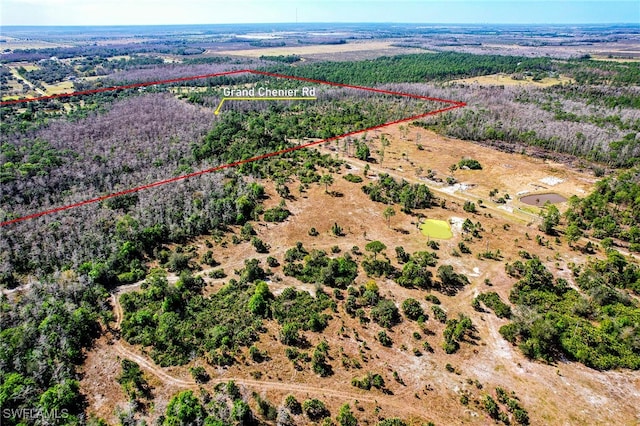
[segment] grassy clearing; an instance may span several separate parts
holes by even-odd
[[[67,93],[72,92],[74,88],[73,82],[69,81],[62,82],[51,85],[44,83],[43,84],[48,95]]]
[[[513,79],[511,75],[503,74],[494,74],[492,75],[480,76],[454,80],[450,81],[453,83],[474,84],[485,86],[494,86],[498,85],[511,86],[520,86],[527,85],[541,87],[547,87],[560,84],[572,83],[573,79],[564,76],[554,77],[546,77],[539,81],[533,81],[532,77],[526,77],[525,79],[519,80]]]

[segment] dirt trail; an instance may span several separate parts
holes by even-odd
[[[285,391],[305,394],[316,397],[332,397],[347,400],[356,400],[399,409],[406,414],[419,416],[424,415],[424,411],[414,406],[407,406],[405,402],[408,398],[408,390],[390,398],[382,396],[370,396],[361,392],[351,392],[322,387],[311,386],[306,384],[281,381],[274,381],[254,380],[231,376],[213,378],[207,383],[211,385],[233,381],[237,384],[256,389],[267,391]],[[194,380],[186,380],[173,376],[146,356],[142,355],[129,345],[120,339],[115,339],[111,346],[121,357],[130,359],[139,364],[141,368],[153,374],[165,384],[179,388],[196,389],[200,386]],[[123,309],[119,302],[118,296],[127,292],[134,291],[140,287],[141,281],[130,285],[119,287],[117,291],[113,293],[111,297],[114,309],[115,319],[114,329],[119,330],[123,319]]]

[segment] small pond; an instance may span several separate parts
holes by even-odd
[[[420,225],[420,229],[423,234],[431,238],[438,239],[450,239],[453,235],[450,225],[447,221],[431,219],[427,219]]]
[[[521,197],[520,201],[526,204],[535,206],[540,207],[544,206],[544,204],[548,202],[554,204],[561,203],[567,201],[566,198],[556,193],[545,193],[543,194],[533,194]]]

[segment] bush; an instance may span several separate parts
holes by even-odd
[[[492,309],[499,318],[511,318],[511,310],[510,306],[504,303],[496,292],[489,292],[487,293],[482,293],[474,299],[483,303],[489,308]]]
[[[330,414],[328,410],[323,402],[319,400],[314,398],[315,399],[309,399],[304,401],[302,405],[302,410],[307,416],[310,420],[316,421],[329,416]]]
[[[268,253],[270,248],[270,246],[257,237],[253,237],[251,241],[252,244],[258,253]]]
[[[443,347],[446,353],[450,354],[456,352],[459,348],[459,344],[458,342],[464,339],[465,335],[469,334],[473,329],[473,325],[469,317],[463,314],[459,314],[459,319],[452,319],[447,321],[445,330],[443,332],[444,340]]]
[[[284,405],[292,414],[297,415],[302,413],[302,407],[301,405],[293,395],[289,395],[285,398]]]
[[[349,404],[345,404],[341,407],[336,419],[341,426],[357,426],[358,422],[356,418],[351,411]]]
[[[216,279],[221,279],[227,277],[227,275],[224,271],[223,269],[214,269],[216,270],[212,270],[209,274],[209,277]]]
[[[349,182],[355,183],[359,183],[363,182],[363,178],[360,176],[349,173],[350,174],[345,175],[343,178]]]
[[[434,315],[437,320],[442,323],[446,323],[447,319],[447,315],[445,311],[443,309],[436,305],[435,305],[431,307],[431,308]]]
[[[378,303],[371,311],[371,316],[373,320],[382,326],[386,328],[391,328],[396,324],[400,322],[400,317],[399,312],[393,301],[386,299],[381,299]]]
[[[206,383],[210,380],[210,376],[202,366],[195,366],[197,367],[192,367],[190,368],[190,372],[192,376],[196,383],[201,384]]]
[[[398,418],[392,418],[388,419],[385,419],[379,422],[377,426],[408,426],[407,423],[402,420]]]
[[[402,308],[405,315],[408,318],[412,320],[417,320],[424,317],[424,312],[419,302],[412,298],[410,298],[405,300],[402,304]]]
[[[441,303],[437,296],[436,296],[432,294],[429,294],[425,296],[425,300],[430,302],[436,305],[440,305]]]
[[[285,208],[280,206],[279,206],[266,210],[264,214],[264,220],[268,222],[282,222],[288,218],[291,214],[291,212]]]
[[[202,263],[212,267],[219,265],[219,261],[218,263],[213,257],[213,252],[209,249],[202,257]]]
[[[473,170],[481,170],[482,168],[481,164],[480,164],[477,160],[473,159],[468,158],[470,159],[463,159],[458,162],[458,167],[461,169],[466,167],[467,168]]]
[[[298,344],[300,339],[299,332],[299,327],[295,324],[291,323],[287,323],[283,325],[280,334],[280,339],[283,344],[291,346]]]
[[[377,337],[380,344],[386,347],[391,347],[393,343],[392,339],[388,336],[386,332],[383,330],[378,333]]]
[[[400,264],[405,263],[409,261],[410,260],[410,256],[409,254],[405,252],[404,248],[400,246],[399,246],[395,248],[395,249],[397,260]]]
[[[467,201],[465,201],[463,207],[464,212],[475,213],[477,212],[476,206],[473,202]]]

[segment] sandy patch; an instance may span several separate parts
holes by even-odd
[[[564,182],[564,179],[559,178],[551,176],[549,176],[538,180],[541,182],[550,186],[554,186]]]

